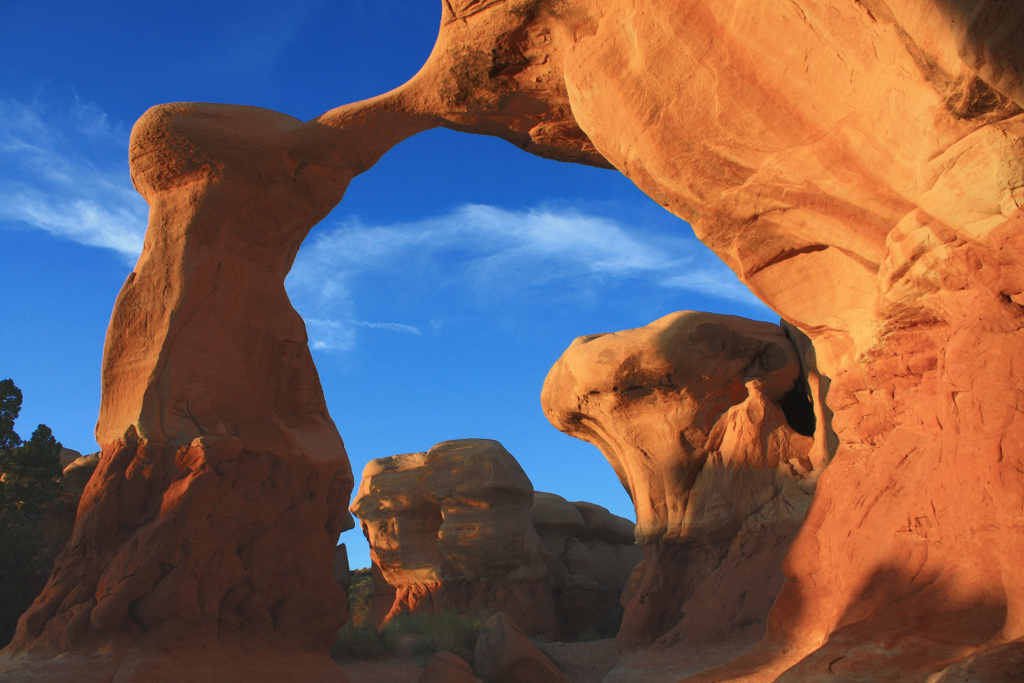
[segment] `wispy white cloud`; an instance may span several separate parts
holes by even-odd
[[[147,205],[131,185],[127,164],[128,130],[113,123],[96,106],[77,100],[63,108],[0,97],[0,220],[24,224],[82,244],[113,249],[131,264],[141,251],[147,220]]]
[[[545,207],[520,210],[470,203],[445,214],[400,224],[368,225],[353,219],[317,230],[300,252],[286,286],[306,323],[313,349],[347,351],[355,347],[360,330],[413,335],[438,334],[445,326],[445,311],[432,311],[424,321],[366,319],[368,311],[361,310],[354,292],[381,277],[400,278],[446,286],[479,303],[577,293],[600,296],[620,283],[633,282],[664,290],[678,290],[752,306],[760,304],[732,273],[689,234],[657,232],[578,209]],[[147,221],[147,205],[131,186],[126,157],[129,132],[94,106],[77,100],[63,108],[0,98],[0,224],[14,222],[83,244],[114,250],[130,263],[140,254]]]
[[[316,350],[348,351],[355,347],[356,343],[355,328],[365,328],[417,335],[422,335],[422,330],[415,326],[399,323],[366,321],[351,319],[337,320],[331,319],[306,317],[305,320],[310,341],[310,347]]]
[[[422,331],[418,327],[399,323],[387,322],[378,322],[351,320],[349,323],[356,326],[374,329],[378,329],[411,334],[416,335],[422,335]]]
[[[357,283],[378,273],[429,273],[437,284],[454,285],[483,299],[543,291],[592,291],[628,280],[641,281],[658,288],[687,291],[735,303],[761,305],[730,271],[692,236],[653,234],[608,218],[570,209],[543,209],[512,210],[494,206],[469,204],[444,215],[408,223],[372,226],[352,219],[312,237],[300,252],[287,284],[296,307],[312,322],[309,330],[314,348],[344,350],[354,346],[357,326],[422,334],[420,328],[402,323],[358,323],[357,305],[351,292]],[[436,317],[428,322],[435,333],[444,323]]]

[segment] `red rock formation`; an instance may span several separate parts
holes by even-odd
[[[979,649],[1024,637],[1020,522],[1024,463],[1020,378],[1024,275],[1019,264],[1024,132],[1021,36],[1024,12],[1018,4],[985,0],[893,0],[763,3],[703,0],[479,2],[455,2],[441,36],[454,81],[473,84],[465,107],[448,116],[453,125],[521,140],[523,130],[552,132],[543,141],[568,157],[590,162],[589,145],[667,209],[689,221],[697,234],[767,303],[812,340],[819,397],[827,392],[839,446],[784,567],[788,582],[773,609],[764,648],[726,670],[706,673],[704,681],[747,675],[769,681],[788,669],[791,680],[882,671],[895,678],[922,678]],[[562,116],[558,129],[542,120]],[[471,121],[481,99],[486,111]],[[450,35],[465,40],[467,55]]]
[[[459,656],[447,651],[442,651],[434,655],[415,683],[475,683],[476,679],[471,666]]]
[[[370,461],[364,470],[360,487],[351,508],[369,541],[374,567],[379,567],[384,580],[396,589],[393,599],[386,607],[376,599],[370,613],[383,623],[402,611],[430,613],[455,609],[461,612],[507,611],[532,634],[555,634],[557,628],[552,597],[547,585],[547,555],[530,519],[534,487],[515,459],[496,441],[475,438],[438,443],[426,453],[404,454]]]
[[[69,449],[63,449],[61,455],[63,463],[66,455],[69,461],[64,468],[60,482],[62,489],[58,503],[48,510],[40,521],[48,544],[52,547],[52,555],[56,555],[67,543],[72,534],[79,504],[86,484],[98,465],[99,453],[82,456]]]
[[[371,461],[366,467],[351,511],[358,517],[371,548],[375,579],[380,576],[370,612],[371,623],[381,625],[402,611],[429,613],[454,609],[462,613],[507,611],[533,635],[572,637],[616,614],[625,583],[642,556],[633,539],[633,523],[589,502],[571,503],[553,494],[537,492],[515,459],[495,440],[467,439],[440,443],[426,453],[403,454]]]
[[[568,678],[528,638],[522,629],[505,612],[498,612],[488,619],[481,630],[475,649],[474,658],[483,683],[568,683]]]
[[[310,124],[254,108],[199,105],[160,106],[144,116],[133,133],[133,177],[153,209],[144,253],[116,305],[105,351],[103,404],[97,434],[105,455],[85,496],[73,540],[5,657],[57,649],[108,653],[109,662],[146,641],[212,645],[225,638],[322,650],[337,617],[318,612],[341,598],[311,599],[312,586],[329,585],[331,545],[345,521],[334,506],[351,485],[340,442],[324,406],[300,321],[288,305],[281,283],[305,231],[339,200],[347,182],[398,140],[432,124],[503,137],[535,154],[618,168],[657,201],[691,223],[695,231],[759,296],[813,341],[812,393],[828,396],[839,446],[784,568],[789,579],[773,610],[765,646],[750,658],[706,677],[789,675],[796,678],[882,670],[919,679],[980,650],[1004,657],[1024,635],[1020,519],[1022,484],[1021,346],[1024,294],[1019,231],[1024,193],[1021,32],[1024,14],[1019,4],[989,0],[765,0],[446,0],[438,44],[421,73],[395,94],[329,113]],[[311,553],[300,565],[289,559],[291,550]]]
[[[350,179],[373,164],[392,144],[431,124],[420,119],[387,113],[387,97],[304,123],[284,115],[249,107],[189,104],[154,107],[134,127],[131,146],[132,179],[152,208],[143,254],[116,302],[105,347],[102,408],[96,433],[103,457],[83,496],[74,533],[43,593],[22,619],[3,668],[14,677],[55,652],[84,654],[86,659],[68,664],[80,676],[117,674],[119,680],[162,680],[148,671],[170,657],[193,657],[197,667],[231,668],[230,680],[281,680],[274,672],[290,668],[289,680],[344,680],[325,652],[347,614],[344,590],[332,578],[334,549],[339,534],[352,523],[345,509],[352,482],[344,447],[325,406],[301,319],[288,302],[283,283],[302,238],[340,199]],[[68,675],[51,661],[54,677]]]
[[[683,641],[704,646],[739,641],[752,644],[763,635],[765,619],[782,583],[781,560],[800,525],[813,486],[812,437],[799,434],[788,424],[782,405],[792,400],[791,421],[806,420],[811,406],[804,395],[804,415],[800,411],[800,364],[795,348],[778,326],[729,316],[684,312],[667,316],[643,328],[577,339],[550,371],[540,398],[546,414],[557,428],[599,446],[616,471],[637,508],[636,538],[644,552],[643,574],[628,604],[617,642],[620,649],[631,650],[657,642],[663,646]]]

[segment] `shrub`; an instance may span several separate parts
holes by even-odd
[[[393,618],[388,627],[396,628],[400,633],[416,635],[410,643],[411,652],[418,657],[427,658],[438,652],[449,651],[459,656],[472,666],[474,662],[474,652],[479,633],[488,615],[477,613],[460,614],[453,609],[442,613],[426,614],[400,614]]]
[[[363,624],[369,613],[372,602],[374,590],[371,568],[359,568],[351,571],[349,575],[348,603],[351,616],[351,622],[356,625]]]
[[[48,510],[56,510],[61,489],[58,480],[61,474],[59,458],[61,447],[46,425],[39,425],[29,440],[23,442],[13,428],[21,407],[22,393],[10,379],[0,380],[0,649],[13,637],[18,617],[26,610],[43,587],[52,566],[55,550],[44,536],[40,524],[42,515]]]
[[[387,627],[379,630],[369,626],[357,625],[350,622],[341,629],[330,649],[330,656],[335,659],[342,660],[360,660],[380,658],[394,653],[398,642],[398,633],[395,629]]]

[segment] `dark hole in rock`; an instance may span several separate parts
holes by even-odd
[[[779,404],[790,427],[799,434],[806,436],[813,436],[816,428],[816,420],[812,404],[803,382],[799,381],[791,390],[780,399]]]

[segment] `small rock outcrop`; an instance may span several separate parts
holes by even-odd
[[[783,406],[813,434],[813,409],[803,388],[798,352],[779,326],[721,315],[680,311],[660,319],[643,328],[577,339],[553,367],[541,391],[544,411],[555,427],[600,447],[637,506],[636,538],[644,553],[642,572],[629,602],[618,639],[620,649],[631,650],[655,643],[745,641],[752,644],[763,635],[767,614],[782,585],[782,558],[798,529],[811,498],[814,437],[793,430]]]
[[[425,453],[402,454],[369,462],[350,510],[359,518],[371,548],[371,558],[386,582],[397,591],[382,620],[402,611],[435,612],[453,608],[461,612],[506,610],[532,634],[554,634],[558,627],[547,579],[547,555],[530,519],[534,487],[515,459],[498,442],[480,438],[441,442]],[[370,613],[377,616],[384,610],[373,606]]]
[[[451,652],[443,651],[435,654],[431,659],[415,683],[475,683],[476,679],[471,666],[459,656]]]
[[[371,461],[366,467],[351,511],[358,517],[371,547],[371,558],[385,585],[376,588],[370,620],[379,625],[400,611],[429,612],[453,608],[459,611],[506,611],[532,635],[572,637],[617,615],[623,587],[642,555],[633,540],[633,523],[588,502],[570,503],[555,494],[536,492],[515,458],[495,440],[467,439],[439,443],[428,452],[398,455]]]
[[[506,613],[498,612],[488,619],[481,630],[474,653],[476,667],[484,683],[568,683],[568,679],[529,639],[522,629]]]

